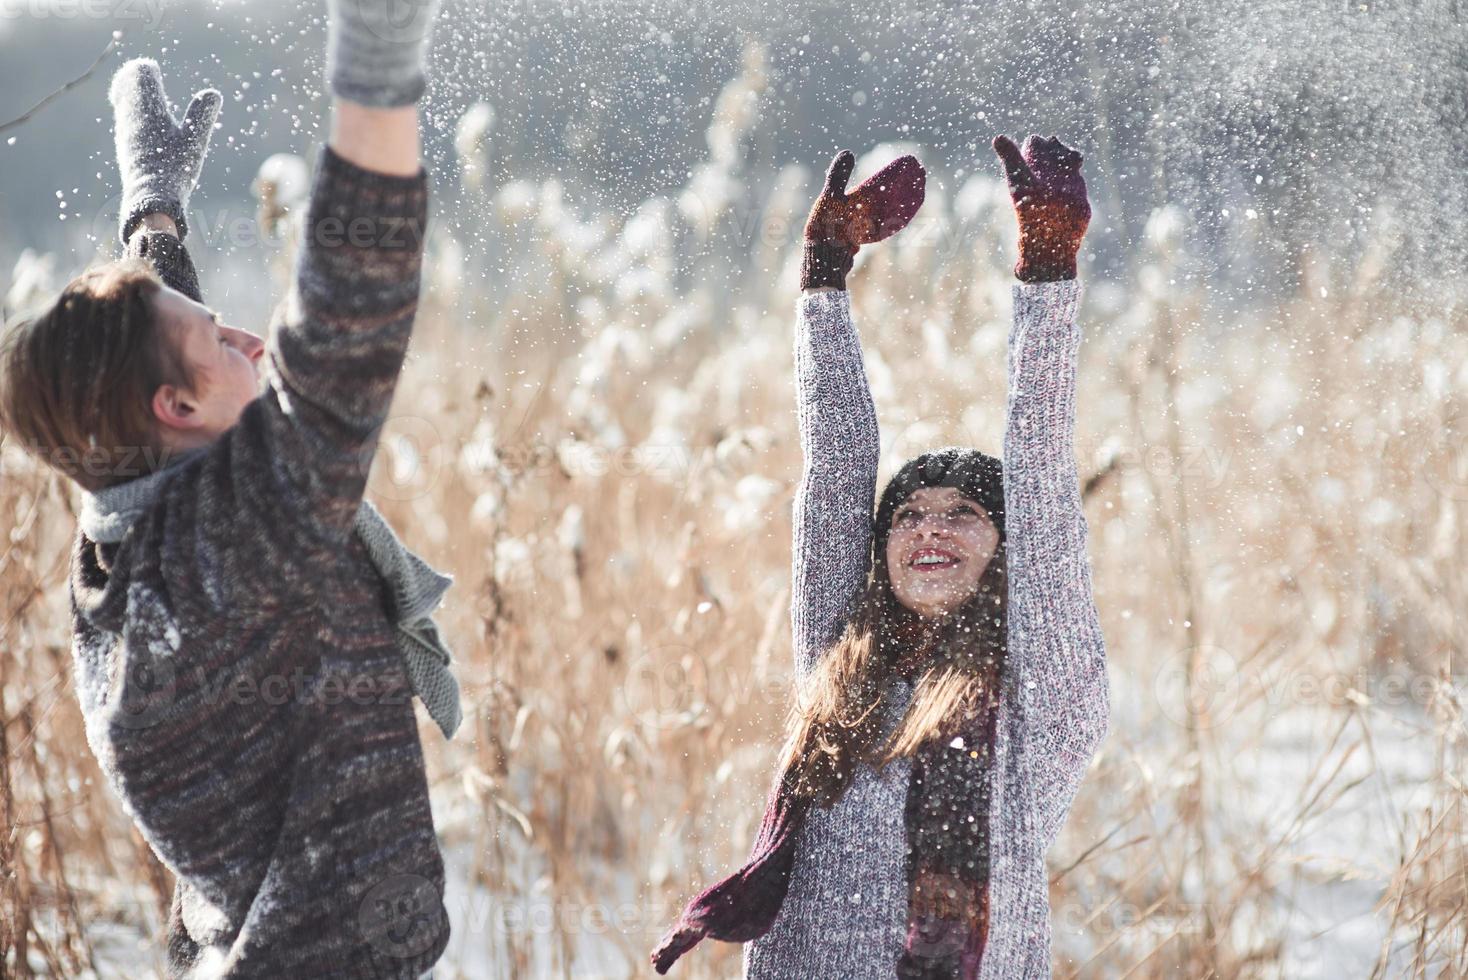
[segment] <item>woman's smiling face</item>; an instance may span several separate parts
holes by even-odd
[[[895,510],[886,546],[886,559],[893,591],[897,599],[907,608],[925,618],[939,618],[959,608],[973,594],[984,571],[998,547],[1000,535],[985,508],[953,487],[923,487],[912,492]]]

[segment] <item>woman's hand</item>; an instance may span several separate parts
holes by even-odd
[[[850,270],[859,246],[883,240],[903,228],[919,210],[925,196],[925,170],[915,157],[906,155],[896,159],[848,193],[846,188],[855,164],[854,154],[844,149],[835,156],[828,170],[823,191],[814,204],[806,223],[800,285],[802,289],[824,287],[845,288],[845,276]]]
[[[179,123],[170,114],[157,61],[138,57],[123,64],[114,75],[109,88],[109,100],[114,109],[115,148],[123,185],[119,214],[119,232],[123,245],[147,214],[167,215],[175,223],[179,239],[187,234],[185,210],[198,179],[211,134],[221,106],[221,94],[213,88],[196,92]]]
[[[1075,279],[1077,272],[1077,255],[1091,215],[1085,182],[1080,172],[1083,156],[1054,137],[1047,140],[1034,135],[1027,137],[1021,151],[1007,135],[994,138],[993,147],[1003,162],[1019,225],[1019,259],[1015,267],[1015,276],[1023,282],[1044,282]]]

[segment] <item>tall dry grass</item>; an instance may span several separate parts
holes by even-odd
[[[786,169],[761,192],[725,147],[749,122],[735,109],[762,90],[757,57],[728,98],[697,190],[649,203],[625,220],[578,218],[554,185],[465,186],[475,237],[435,237],[420,328],[373,475],[372,495],[413,546],[458,578],[439,619],[459,658],[468,721],[450,745],[424,726],[437,819],[452,871],[453,939],[441,976],[646,976],[645,953],[684,899],[746,855],[769,782],[792,680],[788,633],[790,504],[801,472],[790,375],[794,295],[791,234],[816,184],[812,172]],[[1113,727],[1050,860],[1057,977],[1468,976],[1462,622],[1468,585],[1464,562],[1467,323],[1460,308],[1405,307],[1382,285],[1374,258],[1353,269],[1319,269],[1298,295],[1258,314],[1221,317],[1187,267],[1185,223],[1163,211],[1125,281],[1087,283],[1078,434],[1096,585],[1113,674]],[[0,506],[0,711],[0,856],[0,973],[17,976],[145,975],[160,965],[158,934],[171,885],[99,779],[70,689],[66,567],[76,501],[68,488],[8,450]],[[915,228],[862,256],[852,291],[884,434],[885,471],[924,448],[955,441],[997,451],[1003,422],[1010,218],[998,184],[976,177],[950,194],[938,183]],[[736,975],[738,948],[709,943],[676,968],[687,978]],[[692,255],[743,263],[731,282]],[[480,153],[486,132],[460,148]]]

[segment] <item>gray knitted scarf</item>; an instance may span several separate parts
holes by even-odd
[[[458,683],[450,669],[452,658],[431,617],[453,579],[437,571],[404,545],[372,502],[363,500],[356,514],[355,531],[362,540],[375,568],[388,585],[394,603],[389,615],[397,631],[397,644],[403,656],[408,682],[446,738],[451,738],[462,720]],[[85,492],[78,525],[88,538],[100,543],[119,543],[136,520],[146,512],[162,488],[170,470],[205,451],[201,448],[172,455],[165,469],[94,493]]]

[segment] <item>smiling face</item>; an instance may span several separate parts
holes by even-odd
[[[974,592],[983,573],[999,546],[1000,534],[983,507],[953,487],[923,487],[913,491],[895,510],[886,546],[886,560],[894,595],[903,605],[923,618],[939,618],[961,607]]]
[[[235,424],[245,407],[261,392],[260,362],[264,352],[264,341],[250,332],[225,325],[211,309],[166,286],[154,298],[154,310],[166,326],[166,332],[195,381],[191,387],[162,384],[153,395],[151,407],[163,444],[175,450],[190,449],[211,442]]]

